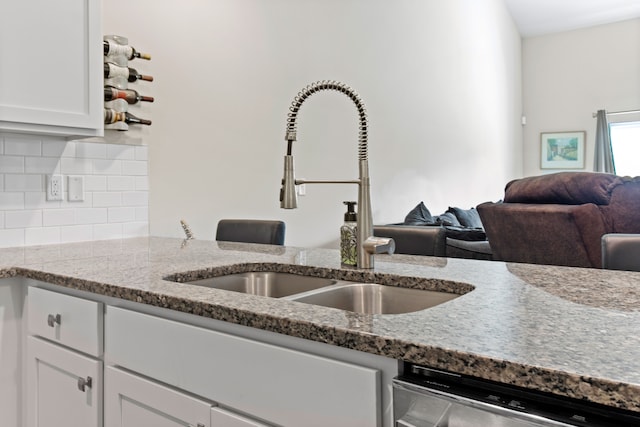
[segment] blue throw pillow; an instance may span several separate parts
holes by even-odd
[[[467,210],[456,207],[451,207],[446,211],[455,215],[461,225],[468,228],[478,228],[482,229],[483,227],[480,217],[476,209],[472,208]]]
[[[422,201],[408,213],[404,220],[404,225],[431,225],[434,221],[431,214],[427,208]]]

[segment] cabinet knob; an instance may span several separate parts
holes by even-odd
[[[60,314],[52,315],[54,314],[49,314],[47,320],[47,322],[48,326],[53,327],[55,327],[55,324],[61,325],[61,316]]]
[[[91,388],[92,386],[92,379],[89,375],[86,379],[79,377],[78,380],[77,385],[79,390],[83,392],[85,391],[85,388]]]

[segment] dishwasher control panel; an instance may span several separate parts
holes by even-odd
[[[461,426],[490,427],[498,425],[506,427],[532,427],[539,426],[558,427],[569,426],[592,427],[615,427],[640,426],[640,414],[577,400],[498,383],[445,371],[437,370],[405,362],[403,374],[393,381],[394,393],[394,416],[396,420],[396,426],[407,426],[452,427]]]

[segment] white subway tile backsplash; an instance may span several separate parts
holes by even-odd
[[[93,239],[93,227],[90,225],[75,225],[73,226],[66,226],[60,227],[60,237],[61,243],[79,242],[84,241],[89,241]]]
[[[63,202],[59,201],[46,201],[46,192],[43,191],[39,192],[24,192],[24,209],[51,209],[60,208]]]
[[[61,173],[66,174],[81,175],[86,174],[90,174],[93,172],[92,168],[93,166],[92,161],[88,159],[78,158],[61,158],[61,165],[60,169]]]
[[[144,146],[128,146],[68,141],[58,138],[27,135],[0,135],[0,247],[47,244],[139,236],[147,236],[149,232],[148,214],[148,148]],[[69,201],[67,191],[62,201],[47,201],[45,192],[46,186],[46,177],[54,173],[62,174],[66,185],[68,175],[82,175],[85,181],[84,201]]]
[[[148,222],[131,222],[123,224],[123,237],[139,237],[148,236],[149,232]]]
[[[56,158],[67,157],[75,157],[75,143],[73,142],[53,140],[51,141],[44,141],[42,148],[42,157],[52,157]]]
[[[129,207],[119,207],[115,208],[108,208],[108,223],[125,222],[135,221],[135,208]]]
[[[95,175],[89,175],[85,177],[85,191],[89,192],[100,191],[107,191],[107,176]]]
[[[0,156],[0,173],[24,173],[24,157],[20,156],[9,156],[3,155],[5,156]]]
[[[135,146],[123,145],[110,145],[107,147],[107,151],[106,155],[107,159],[127,160],[131,160],[135,159]]]
[[[138,191],[148,191],[149,189],[149,183],[148,176],[136,176],[135,179],[135,190]]]
[[[132,191],[136,190],[136,184],[135,177],[131,176],[109,176],[107,179],[107,191]]]
[[[100,175],[122,175],[122,161],[118,160],[109,159],[107,160],[93,160],[93,173]]]
[[[75,225],[75,210],[71,209],[48,209],[43,212],[42,221],[42,225],[46,227],[50,226]]]
[[[93,207],[115,207],[122,206],[123,194],[119,192],[93,192]]]
[[[25,193],[19,192],[0,192],[0,209],[5,211],[10,210],[21,210],[25,208]]]
[[[85,209],[78,209],[76,212],[76,224],[99,224],[108,222],[108,208],[89,208]]]
[[[4,150],[6,155],[41,156],[42,142],[38,139],[33,139],[23,136],[14,136],[8,137],[5,137],[5,145]]]
[[[5,247],[24,246],[25,242],[25,233],[24,229],[0,229],[0,247]]]
[[[25,245],[36,245],[51,244],[60,243],[60,227],[41,227],[39,228],[26,228],[24,232],[25,232]]]
[[[24,169],[25,173],[52,174],[60,172],[60,159],[51,157],[25,157],[25,167]]]
[[[44,175],[28,174],[5,174],[5,191],[20,191],[24,192],[35,191],[44,191]]]
[[[148,160],[148,147],[146,146],[136,146],[135,149],[135,160],[146,161]]]
[[[141,221],[148,222],[148,207],[136,207],[135,210],[135,220],[137,221]]]
[[[148,192],[137,191],[135,192],[122,192],[122,206],[148,206]]]
[[[108,144],[96,143],[78,143],[76,146],[76,158],[99,159],[107,159],[107,148]]]
[[[22,210],[20,211],[9,211],[5,212],[5,228],[16,228],[39,227],[43,226],[42,219],[42,210]]]
[[[124,237],[122,232],[123,228],[123,224],[119,223],[112,223],[110,224],[101,224],[93,226],[93,239],[96,240],[114,239]]]
[[[123,175],[132,175],[145,176],[148,174],[147,167],[147,161],[137,161],[133,160],[129,161],[124,160],[126,161],[122,161],[122,171]]]

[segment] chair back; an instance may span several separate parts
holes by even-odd
[[[285,222],[277,220],[232,219],[223,219],[218,222],[216,236],[216,241],[226,241],[264,244],[279,245],[284,245],[285,235]]]

